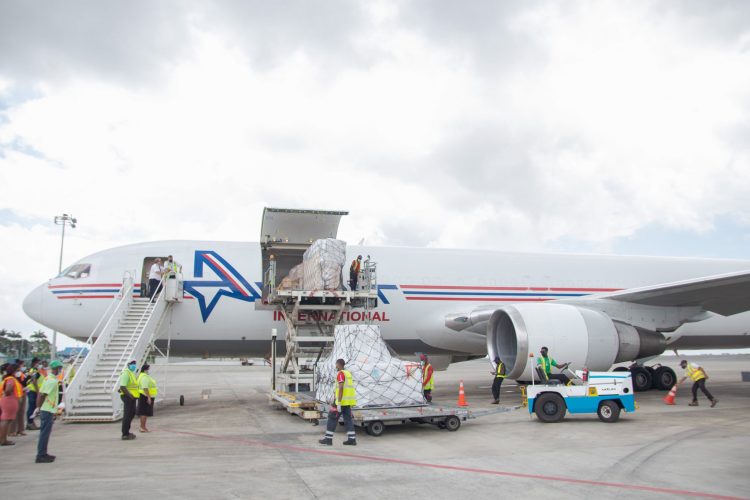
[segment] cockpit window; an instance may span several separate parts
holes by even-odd
[[[69,267],[62,272],[58,277],[65,277],[75,279],[83,278],[87,278],[90,274],[91,270],[91,264],[87,264],[75,264]]]

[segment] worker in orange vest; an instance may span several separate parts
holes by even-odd
[[[426,401],[431,404],[432,402],[432,391],[434,388],[434,370],[427,356],[423,354],[420,358],[422,362],[423,386],[423,394]]]
[[[19,409],[19,402],[23,395],[23,387],[15,376],[19,366],[13,363],[4,365],[4,375],[0,392],[0,446],[9,446],[16,443],[7,439],[10,426],[16,420]]]
[[[353,260],[350,269],[350,285],[351,291],[357,291],[358,279],[361,268],[362,255],[358,255],[356,259]]]

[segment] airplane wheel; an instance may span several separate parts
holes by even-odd
[[[645,367],[641,366],[636,366],[630,369],[633,382],[634,392],[642,392],[646,391],[650,389],[652,385],[652,378],[651,374]]]
[[[566,412],[566,406],[564,400],[559,394],[553,393],[544,393],[537,398],[535,404],[535,412],[539,420],[545,423],[554,423],[563,420]]]
[[[654,379],[653,383],[655,388],[661,390],[669,390],[675,385],[677,380],[675,372],[671,368],[664,366],[654,369]]]
[[[612,423],[616,422],[619,418],[620,413],[620,409],[619,405],[615,402],[611,400],[606,400],[601,402],[597,411],[597,415],[599,419],[603,422],[608,423]]]

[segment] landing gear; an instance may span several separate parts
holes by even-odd
[[[646,367],[637,365],[630,368],[633,383],[633,387],[635,392],[644,392],[651,389],[652,383],[653,378],[649,370]]]
[[[639,392],[643,392],[651,389],[664,390],[669,390],[674,386],[677,380],[675,372],[669,367],[660,365],[648,366],[633,364],[629,368],[623,367],[617,367],[612,371],[630,371],[633,381],[634,391]]]
[[[669,390],[676,384],[677,380],[675,372],[671,368],[664,366],[658,366],[654,371],[653,388],[660,390]]]

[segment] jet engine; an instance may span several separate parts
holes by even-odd
[[[613,364],[658,355],[665,351],[666,341],[662,334],[613,320],[603,312],[571,305],[548,303],[510,304],[496,309],[489,319],[486,338],[489,357],[493,360],[498,357],[505,363],[508,377],[514,379],[531,380],[533,367],[541,346],[549,347],[549,355],[560,363],[569,362],[573,368],[588,368],[594,371],[608,370]]]

